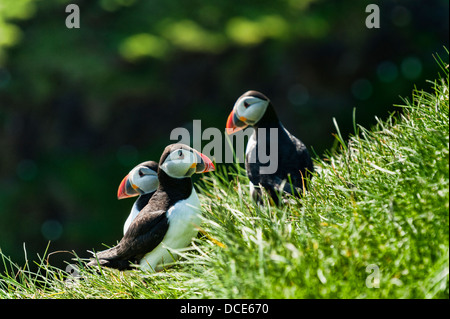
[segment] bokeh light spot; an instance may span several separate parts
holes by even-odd
[[[301,84],[296,84],[292,86],[291,86],[288,92],[288,98],[290,102],[294,105],[299,106],[304,105],[309,99],[309,93],[306,87]]]
[[[16,172],[19,178],[24,181],[30,181],[34,179],[36,177],[38,169],[34,161],[29,159],[25,159],[21,161],[20,161],[17,166],[16,168]]]
[[[422,71],[422,63],[419,58],[415,57],[407,57],[402,61],[401,66],[401,70],[404,77],[410,80],[412,80],[416,79],[421,75]]]
[[[0,89],[3,88],[7,87],[11,79],[10,73],[9,73],[7,69],[3,68],[0,67]]]
[[[376,71],[379,79],[383,82],[387,83],[392,82],[397,79],[399,73],[398,68],[395,63],[394,63],[390,61],[384,61],[379,64]]]
[[[41,232],[44,237],[48,240],[56,240],[60,238],[63,232],[63,228],[62,224],[58,221],[53,219],[50,219],[41,224]]]
[[[399,27],[405,27],[409,25],[411,21],[411,15],[410,11],[406,8],[402,6],[397,6],[392,9],[391,14],[391,19],[394,25],[398,26]]]
[[[373,91],[373,87],[370,81],[366,79],[362,78],[357,80],[352,84],[351,91],[353,95],[356,99],[362,100],[366,100],[369,99],[372,95]]]

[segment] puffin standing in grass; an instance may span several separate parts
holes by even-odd
[[[285,192],[295,196],[300,196],[306,188],[306,179],[309,179],[314,169],[310,155],[305,145],[297,138],[290,133],[282,124],[278,118],[271,102],[265,95],[257,91],[248,91],[237,100],[227,120],[226,129],[227,134],[232,134],[249,126],[253,127],[254,131],[249,140],[246,150],[245,165],[248,176],[250,180],[250,191],[253,198],[260,203],[261,199],[261,187],[267,190],[275,204],[279,204],[279,193]],[[267,167],[268,164],[262,163],[259,157],[259,148],[264,147],[265,154],[271,150],[271,143],[277,143],[278,147],[278,154],[274,158],[278,161],[276,171],[270,174],[266,174],[262,168]],[[277,133],[277,138],[275,141],[270,135],[271,129],[276,129]],[[265,129],[264,136],[261,129]]]
[[[156,191],[159,185],[158,174],[158,163],[151,161],[147,161],[142,163],[141,163],[132,169],[127,176],[125,176],[120,184],[117,195],[118,199],[131,198],[129,197],[139,196],[135,202],[129,215],[124,225],[123,232],[125,234],[132,222],[143,208],[147,205],[150,199]]]
[[[88,266],[99,265],[105,267],[115,268],[121,270],[132,269],[133,264],[139,264],[141,269],[157,271],[166,265],[172,263],[178,256],[173,250],[178,250],[187,247],[196,235],[201,221],[200,214],[200,203],[192,182],[191,177],[194,173],[206,173],[216,169],[209,158],[195,150],[183,144],[173,144],[166,147],[160,159],[158,171],[159,186],[147,204],[139,213],[129,227],[124,236],[116,246],[96,254],[96,259],[89,261]]]

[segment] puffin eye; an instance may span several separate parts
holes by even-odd
[[[184,157],[183,152],[180,150],[178,151],[178,155],[182,160]]]
[[[243,105],[244,103],[244,107],[248,108],[250,105],[247,101],[244,101]]]
[[[143,170],[139,170],[138,173],[140,177],[143,177],[145,174],[141,171]]]

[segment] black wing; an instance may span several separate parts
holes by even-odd
[[[286,130],[287,135],[290,141],[292,141],[292,150],[285,152],[280,160],[283,164],[282,169],[284,170],[284,174],[290,175],[292,180],[292,184],[296,187],[303,188],[303,183],[302,179],[310,177],[310,175],[314,170],[313,162],[308,151],[306,147],[297,137],[293,136],[290,132]]]
[[[163,239],[169,226],[166,211],[161,210],[150,212],[146,206],[139,214],[133,222],[124,236],[116,246],[97,254],[98,263],[102,266],[119,269],[119,270],[130,269],[130,263],[136,263],[146,254],[156,248]],[[93,266],[97,265],[97,260],[92,260],[87,266]]]
[[[261,174],[260,171],[261,166],[266,166],[267,164],[262,165],[258,160],[254,163],[249,163],[250,156],[258,156],[258,146],[256,145],[247,155],[246,168],[250,181],[256,186],[259,184],[269,191],[271,197],[275,199],[277,192],[281,190],[292,194],[292,190],[291,185],[288,180],[289,175],[295,193],[300,193],[304,185],[307,186],[303,178],[310,177],[310,173],[314,171],[312,160],[306,147],[301,141],[290,133],[281,125],[278,140],[279,145],[278,152],[278,168],[276,174]],[[270,149],[270,139],[266,140],[267,149]]]

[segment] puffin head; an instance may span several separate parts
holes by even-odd
[[[190,177],[195,173],[204,173],[214,171],[215,169],[214,165],[208,157],[192,148],[183,144],[173,144],[168,146],[167,146],[160,160],[160,169],[164,171],[169,176],[173,178],[180,179]]]
[[[228,118],[226,126],[226,130],[227,134],[232,134],[240,130],[245,129],[248,125],[252,126],[258,123],[264,115],[271,101],[263,94],[257,91],[249,91],[239,97],[234,106],[233,109]]]
[[[158,169],[158,163],[151,161],[147,161],[138,165],[131,170],[128,175],[124,178],[120,184],[117,195],[118,199],[127,198],[154,192],[158,188],[159,182],[157,173]]]

